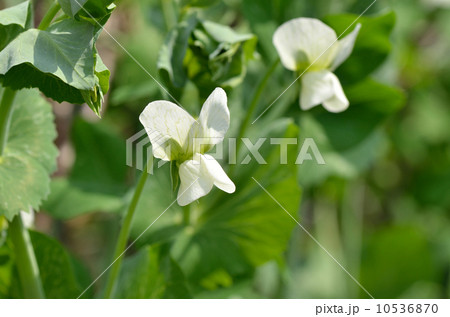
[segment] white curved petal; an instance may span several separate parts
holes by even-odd
[[[208,194],[214,185],[220,189],[228,193],[233,193],[235,190],[235,185],[226,174],[220,165],[212,156],[196,153],[192,160],[185,161],[179,166],[180,184],[177,200],[179,205],[184,206]]]
[[[307,110],[322,103],[325,109],[331,112],[340,112],[346,110],[350,104],[346,97],[338,78],[334,74],[329,71],[324,70],[324,71],[306,73],[302,78],[302,85],[300,101],[300,105],[303,110]]]
[[[332,64],[331,69],[333,71],[343,63],[350,56],[352,52],[358,35],[361,27],[361,24],[357,24],[353,31],[344,38],[343,39],[338,41],[338,45],[337,54]]]
[[[143,111],[139,118],[149,137],[153,148],[153,155],[157,158],[168,161],[176,159],[181,149],[186,152],[189,146],[188,140],[190,131],[195,121],[193,117],[183,109],[173,103],[166,101],[156,101],[150,103]]]
[[[200,137],[207,139],[204,141],[211,145],[219,143],[222,141],[230,125],[230,113],[227,104],[227,96],[225,92],[222,88],[216,88],[210,95],[203,106],[198,120],[201,126],[201,130]]]
[[[202,159],[204,165],[208,172],[211,178],[214,179],[214,185],[220,189],[228,193],[233,193],[236,189],[235,185],[228,176],[225,172],[221,166],[211,155],[205,154]]]
[[[319,20],[310,18],[298,18],[286,22],[279,27],[274,34],[273,39],[273,43],[277,50],[283,65],[288,69],[293,71],[308,67],[312,63],[311,69],[317,70],[326,68],[330,66],[336,55],[337,50],[337,37],[334,30]]]
[[[189,204],[198,199],[206,195],[210,192],[213,187],[214,181],[209,175],[209,174],[205,172],[198,154],[193,160],[189,160],[182,163],[179,168],[180,182],[180,187],[178,192],[177,201],[180,206],[184,206]]]

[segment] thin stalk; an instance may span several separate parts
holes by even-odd
[[[115,261],[111,267],[110,273],[108,279],[105,290],[104,298],[112,298],[116,283],[117,278],[119,274],[122,260],[122,256],[125,250],[126,245],[128,240],[133,217],[146,182],[148,176],[147,165],[146,165],[141,175],[125,217],[119,235],[115,250],[114,257]]]
[[[47,29],[50,25],[52,21],[61,8],[61,7],[58,1],[54,1],[54,2],[42,19],[38,27],[39,30],[43,30]]]
[[[2,98],[0,104],[0,157],[2,156],[7,142],[9,131],[11,118],[12,116],[14,104],[14,99],[17,92],[7,87],[4,90]]]
[[[250,121],[258,104],[258,102],[270,78],[278,65],[280,60],[277,58],[270,68],[267,71],[264,77],[259,84],[253,97],[251,101],[245,117],[240,127],[237,139],[236,146],[236,157],[238,157],[239,151],[242,144],[241,141],[250,125]],[[230,168],[230,174],[234,169],[234,164]]]
[[[361,262],[362,243],[364,226],[363,219],[363,214],[365,199],[366,188],[364,184],[358,181],[347,185],[344,189],[344,195],[342,199],[342,222],[342,233],[345,252],[349,267],[356,279],[358,279],[360,270]],[[348,288],[350,292],[348,295],[354,298],[358,298],[360,290],[352,281],[349,281]]]
[[[185,226],[189,226],[191,221],[190,205],[187,205],[183,207],[183,222]]]
[[[9,235],[13,243],[16,263],[22,288],[25,298],[32,299],[41,299],[45,298],[44,292],[40,278],[39,270],[30,238],[28,230],[24,226],[20,213],[12,221],[9,226]]]

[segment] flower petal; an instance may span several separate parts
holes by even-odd
[[[206,195],[210,192],[213,187],[214,181],[206,171],[206,174],[204,168],[198,153],[197,155],[195,155],[193,160],[189,160],[182,163],[179,168],[180,182],[180,187],[178,192],[177,201],[180,206],[184,206],[189,204],[198,199]]]
[[[322,103],[325,109],[331,112],[340,112],[346,110],[350,104],[346,97],[338,78],[334,74],[329,71],[323,70],[325,71],[313,72],[309,72],[304,75],[302,79],[302,85],[300,101],[300,105],[303,110],[307,110]]]
[[[338,41],[338,49],[337,54],[332,64],[331,69],[333,71],[341,65],[351,54],[353,50],[355,42],[360,30],[361,26],[361,24],[357,24],[353,31],[344,38],[342,40]]]
[[[149,137],[153,148],[153,155],[157,158],[168,161],[177,159],[178,155],[182,152],[187,152],[189,145],[189,134],[195,121],[193,117],[183,109],[175,104],[167,101],[156,101],[150,103],[141,114],[139,118]]]
[[[225,92],[222,88],[216,88],[210,95],[203,105],[199,118],[199,122],[202,130],[200,134],[200,138],[206,138],[202,142],[212,145],[219,143],[222,141],[230,125],[230,113],[227,104],[227,96]]]
[[[337,52],[337,45],[333,45],[333,43],[337,44],[337,37],[334,30],[319,20],[310,18],[297,18],[284,23],[275,32],[273,38],[273,43],[277,50],[283,64],[287,69],[295,71],[304,69],[312,64],[311,69],[316,70],[324,69],[330,66]]]
[[[202,159],[204,166],[207,170],[212,179],[214,179],[214,185],[220,189],[228,193],[233,193],[236,188],[232,181],[225,172],[221,166],[211,155],[205,154]]]
[[[214,185],[220,189],[228,193],[233,193],[235,190],[235,185],[226,174],[220,165],[212,156],[196,153],[192,160],[185,161],[179,166],[180,184],[177,200],[179,205],[184,206],[208,194]]]

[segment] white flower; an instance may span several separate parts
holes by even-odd
[[[341,40],[337,40],[337,36],[334,30],[319,20],[310,18],[298,18],[289,21],[280,26],[276,31],[273,37],[273,42],[279,54],[281,61],[286,68],[293,71],[302,72],[307,71],[302,77],[302,88],[300,100],[300,105],[303,110],[307,110],[322,103],[324,108],[331,112],[341,112],[348,108],[349,102],[345,95],[339,80],[333,72],[338,67],[349,57],[352,51],[361,26],[359,23],[350,34]]]
[[[145,128],[153,147],[153,155],[157,158],[167,161],[176,161],[179,167],[180,184],[177,199],[179,205],[184,206],[208,194],[214,185],[227,193],[234,193],[235,185],[226,174],[218,162],[211,155],[203,154],[222,141],[229,127],[230,121],[230,115],[227,105],[227,97],[225,91],[220,88],[216,88],[204,103],[198,121],[197,121],[183,109],[175,104],[167,101],[156,101],[149,104],[140,115],[140,120]]]

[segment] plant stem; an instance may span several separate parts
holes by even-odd
[[[0,104],[0,157],[2,156],[7,142],[9,132],[11,117],[12,117],[14,102],[13,103],[16,93],[17,92],[7,87],[4,90],[2,98]]]
[[[360,181],[354,181],[351,183],[346,184],[343,190],[342,205],[342,234],[344,245],[344,249],[349,268],[353,273],[356,279],[358,279],[361,265],[361,260],[362,244],[364,225],[363,213],[365,200],[366,188],[364,183]],[[360,288],[350,281],[348,286],[349,292],[348,296],[355,298],[359,297]]]
[[[53,19],[59,11],[61,8],[61,7],[58,1],[54,1],[54,2],[42,19],[38,27],[39,30],[43,30],[47,29],[50,25]]]
[[[275,70],[280,60],[278,57],[267,71],[264,77],[259,84],[255,93],[251,101],[245,117],[240,127],[237,139],[236,146],[236,152],[235,156],[238,157],[239,152],[241,145],[241,140],[244,136],[249,126],[251,118],[252,118],[253,114],[256,109],[259,100],[266,86],[269,79]],[[234,169],[235,165],[231,165],[230,170],[230,174]]]
[[[186,225],[184,226],[189,226],[190,224],[190,205],[187,205],[183,207],[183,223]]]
[[[138,203],[146,182],[148,176],[147,165],[146,165],[141,175],[125,217],[119,235],[115,250],[114,257],[115,262],[112,266],[108,279],[105,290],[104,298],[112,298],[116,283],[117,278],[119,274],[122,260],[122,256],[124,252],[128,239],[133,217]]]
[[[9,225],[9,235],[11,238],[14,247],[16,264],[18,269],[20,281],[25,298],[32,299],[41,299],[45,298],[44,292],[40,278],[39,270],[32,245],[28,230],[24,227],[21,216],[19,213]]]

